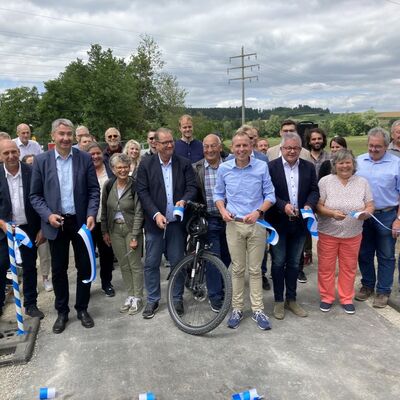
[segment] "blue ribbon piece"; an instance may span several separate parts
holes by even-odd
[[[149,392],[145,393],[139,394],[139,400],[156,400],[156,399],[155,395],[151,392]]]
[[[304,219],[308,219],[307,223],[307,227],[311,235],[318,238],[317,221],[314,212],[310,209],[301,209],[300,211],[303,218]]]
[[[184,214],[184,207],[176,206],[174,206],[173,213],[174,216],[180,218],[180,222],[184,221],[183,220]]]
[[[39,395],[39,399],[50,399],[55,398],[55,389],[53,388],[42,387],[44,388],[40,388]]]
[[[250,389],[250,390],[239,393],[233,394],[232,396],[232,400],[260,400],[264,397],[258,395],[257,390],[255,389]]]
[[[275,228],[273,228],[271,224],[264,220],[258,220],[255,222],[271,232],[270,233],[266,243],[268,243],[272,245],[276,245],[278,243],[279,239],[279,235]]]
[[[90,230],[87,227],[84,223],[78,232],[78,233],[82,238],[84,242],[87,249],[90,261],[91,267],[91,274],[90,279],[86,280],[81,281],[84,283],[88,283],[93,282],[96,278],[96,263],[95,250]]]

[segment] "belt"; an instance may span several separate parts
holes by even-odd
[[[234,221],[238,222],[245,223],[243,219],[244,218],[234,217]]]
[[[399,207],[397,206],[390,206],[392,207],[387,207],[382,209],[376,210],[375,209],[374,214],[378,214],[393,211],[391,210],[395,210]]]
[[[114,222],[116,224],[125,224],[125,220],[121,219],[115,219]]]
[[[299,216],[297,215],[292,215],[288,216],[288,221],[292,222],[297,221],[299,220]]]
[[[62,217],[66,219],[75,217],[77,215],[75,214],[70,214],[66,213],[68,214],[61,214]]]

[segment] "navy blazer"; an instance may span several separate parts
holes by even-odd
[[[275,189],[276,203],[267,212],[264,218],[275,227],[283,224],[288,221],[288,218],[284,211],[286,204],[290,202],[289,194],[284,170],[283,166],[282,156],[268,163],[270,176]],[[299,159],[298,208],[301,209],[306,205],[310,206],[314,211],[319,199],[319,191],[315,168],[311,162]],[[304,221],[300,216],[300,221],[303,221],[303,225],[306,226]]]
[[[152,217],[158,212],[165,216],[167,205],[167,199],[161,166],[158,154],[143,158],[138,168],[136,184],[136,189],[144,211],[145,221],[144,230],[155,233],[160,231]],[[196,199],[197,193],[197,188],[195,175],[191,164],[189,160],[174,154],[172,157],[173,198],[174,204],[181,200],[187,201]]]
[[[51,214],[61,214],[61,197],[54,149],[35,156],[33,167],[30,198],[32,205],[41,218],[41,225],[44,236],[48,239],[53,240],[57,237],[58,229],[51,226],[48,219]],[[99,206],[100,196],[100,190],[94,166],[90,155],[72,147],[73,190],[74,202],[78,226],[86,223],[87,217],[92,216],[96,218]]]
[[[23,189],[25,213],[28,224],[28,229],[25,229],[30,239],[34,241],[37,233],[40,229],[40,218],[33,208],[29,199],[30,185],[31,184],[32,168],[30,165],[24,163],[20,163]],[[10,222],[12,218],[12,207],[8,183],[6,177],[3,163],[0,163],[0,218],[6,222]],[[0,228],[0,240],[4,238],[5,236],[4,232]]]

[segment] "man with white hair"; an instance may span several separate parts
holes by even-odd
[[[394,121],[391,127],[391,137],[392,141],[390,143],[388,147],[388,152],[398,157],[400,157],[400,120],[395,120],[397,121]]]
[[[20,156],[20,161],[26,155],[37,155],[43,152],[42,151],[40,144],[33,140],[30,140],[31,136],[31,130],[28,124],[22,123],[18,125],[16,130],[17,138],[13,139],[16,143],[19,150]]]

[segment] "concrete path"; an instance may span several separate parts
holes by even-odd
[[[301,319],[288,312],[283,322],[271,318],[273,329],[267,332],[259,330],[251,319],[248,304],[244,319],[237,330],[228,329],[225,323],[204,337],[194,337],[183,333],[175,327],[167,312],[164,295],[160,310],[153,320],[144,320],[140,314],[135,316],[120,314],[118,310],[125,297],[119,269],[115,270],[113,282],[117,293],[114,298],[105,298],[98,281],[93,285],[90,311],[97,325],[92,329],[84,329],[76,318],[75,312],[70,312],[70,320],[64,333],[55,336],[51,331],[56,314],[53,308],[53,293],[40,292],[39,303],[46,316],[41,325],[33,358],[27,365],[0,368],[0,398],[24,400],[37,398],[40,386],[56,387],[58,399],[137,399],[140,392],[153,391],[159,400],[171,400],[230,399],[233,393],[254,388],[268,400],[332,399],[339,400],[372,399],[398,400],[400,396],[400,314],[390,307],[383,310],[372,309],[370,300],[364,303],[356,302],[356,315],[348,315],[336,304],[330,313],[322,313],[319,309],[319,301],[316,285],[316,266],[307,267],[308,283],[298,285],[298,300],[309,312],[309,317]],[[263,292],[267,313],[272,314],[273,301],[271,292]],[[14,314],[13,304],[8,304],[3,319],[12,319]],[[165,295],[166,281],[161,286]],[[164,276],[167,269],[161,266]],[[69,305],[75,300],[72,294]]]

